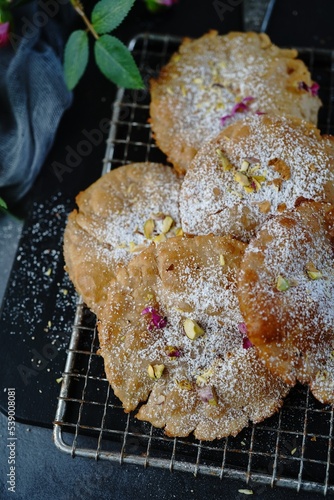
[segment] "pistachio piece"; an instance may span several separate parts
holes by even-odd
[[[166,238],[165,234],[162,233],[160,234],[153,239],[154,243],[158,244],[159,243],[166,241],[167,238]]]
[[[318,381],[322,382],[326,380],[328,376],[328,372],[325,370],[319,370],[316,374],[316,381]]]
[[[174,221],[173,222],[173,218],[168,215],[164,218],[162,225],[162,233],[165,234],[169,231]]]
[[[186,319],[183,323],[183,327],[186,335],[190,340],[194,340],[200,337],[200,336],[204,335],[204,331],[195,321],[190,319]]]
[[[134,252],[136,248],[136,245],[132,240],[129,244],[129,250],[130,252]]]
[[[222,167],[224,171],[230,171],[232,168],[232,166],[227,157],[225,156],[224,155],[220,149],[216,149],[216,153],[221,163]]]
[[[277,277],[276,286],[277,290],[281,291],[285,291],[289,289],[290,287],[289,281],[280,275]]]
[[[155,227],[155,223],[153,219],[148,219],[144,224],[144,235],[147,239],[151,239]]]
[[[244,160],[243,162],[242,160],[240,171],[243,172],[247,172],[248,169],[250,164],[248,161]]]
[[[306,267],[306,272],[309,278],[313,280],[316,280],[322,278],[323,276],[322,272],[317,269],[316,268],[312,262],[310,262],[306,264],[305,269]]]
[[[196,384],[201,387],[205,386],[207,383],[209,379],[213,374],[213,369],[211,368],[207,370],[206,370],[196,377]]]
[[[180,381],[176,380],[176,383],[177,385],[180,389],[190,391],[192,389],[192,385],[191,382],[185,379],[184,379]]]
[[[184,235],[183,229],[180,227],[181,228],[176,228],[175,231],[175,236],[180,236],[180,237]]]
[[[224,255],[220,254],[219,259],[220,265],[223,266],[226,264],[225,260]]]
[[[150,378],[155,380],[160,379],[164,371],[165,367],[165,365],[163,364],[159,364],[153,365],[149,364],[147,370],[148,374]]]
[[[236,172],[234,176],[234,180],[240,184],[244,187],[250,186],[250,181],[246,174],[245,174],[241,172]]]

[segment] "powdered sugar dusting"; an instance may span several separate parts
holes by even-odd
[[[117,268],[129,262],[134,255],[139,253],[153,241],[158,242],[177,234],[180,229],[179,204],[180,180],[170,167],[149,163],[138,163],[124,166],[114,170],[104,176],[77,197],[79,212],[74,211],[70,216],[65,234],[64,252],[68,271],[77,289],[92,309],[97,311],[98,303],[104,299],[106,289]],[[145,235],[145,221],[152,220],[152,231]]]
[[[215,139],[203,147],[194,159],[182,185],[180,208],[183,228],[187,234],[232,234],[246,241],[255,234],[255,230],[271,215],[279,213],[284,210],[293,208],[298,199],[303,198],[320,201],[325,199],[325,190],[334,180],[333,158],[327,140],[321,139],[318,130],[303,122],[288,118],[262,115],[249,117],[224,131]],[[243,160],[248,160],[250,171],[254,171],[253,178],[262,178],[260,187],[251,192],[247,192],[242,184],[236,180],[236,173],[240,171]],[[217,150],[221,151],[231,163],[232,169],[224,171]]]
[[[238,268],[244,245],[229,238],[200,237],[193,239],[171,239],[155,248],[151,247],[133,259],[128,269],[129,277],[125,282],[123,274],[118,277],[123,286],[115,284],[110,291],[108,308],[102,312],[101,345],[109,380],[127,410],[135,408],[141,400],[146,400],[151,392],[147,405],[140,407],[139,418],[155,422],[156,417],[162,420],[169,434],[176,435],[185,435],[197,428],[195,435],[202,439],[212,439],[239,432],[247,423],[249,418],[255,420],[269,416],[280,404],[281,398],[287,393],[287,387],[268,373],[257,356],[254,348],[244,349],[239,324],[243,321],[236,296]],[[168,321],[163,328],[150,330],[141,313],[143,304],[138,298],[147,296],[149,289],[155,308]],[[199,325],[205,332],[193,341],[185,334],[184,323],[187,318]],[[217,414],[208,422],[210,404],[202,399],[199,388],[208,386],[214,396],[213,405]],[[147,366],[164,366],[164,373],[158,381],[152,381],[147,374]],[[178,350],[180,356],[172,358],[168,355],[170,346]],[[226,264],[221,266],[219,256],[225,254]],[[185,408],[189,408],[183,418],[178,419]],[[266,399],[266,405],[262,405],[262,398]],[[152,286],[152,272],[155,277]],[[141,268],[140,282],[138,272]]]
[[[265,359],[276,372],[291,380],[295,377],[302,382],[310,383],[315,395],[322,401],[334,402],[334,364],[333,360],[334,338],[334,289],[333,250],[323,217],[323,212],[319,205],[306,203],[294,211],[270,220],[266,223],[255,240],[251,242],[246,251],[240,287],[241,304],[252,342],[258,345]],[[288,289],[283,291],[276,290],[277,276],[283,276],[288,284]],[[273,338],[265,334],[274,324],[275,332]],[[251,309],[257,321],[251,317]],[[261,249],[261,257],[259,260],[259,249]],[[247,272],[252,269],[252,276]]]
[[[310,76],[303,62],[294,60],[297,52],[282,50],[272,44],[266,35],[257,35],[253,33],[231,33],[220,37],[213,31],[197,40],[185,42],[173,57],[168,65],[164,67],[158,80],[152,84],[152,104],[151,108],[152,126],[159,144],[168,155],[184,168],[188,169],[181,157],[176,158],[172,147],[178,142],[185,146],[198,150],[202,143],[218,134],[222,128],[244,117],[246,113],[266,112],[278,114],[290,114],[316,123],[320,100],[299,86],[301,80],[311,85]],[[228,120],[221,121],[222,116],[230,115],[234,105],[248,96],[253,96],[254,100],[249,103],[248,110],[236,113]],[[183,148],[176,147],[177,152]]]

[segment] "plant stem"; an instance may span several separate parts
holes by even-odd
[[[80,1],[78,0],[71,0],[71,3],[73,7],[76,11],[82,18],[86,25],[88,29],[92,34],[97,41],[99,37],[99,36],[96,32],[93,26],[87,17],[85,13],[82,5]]]

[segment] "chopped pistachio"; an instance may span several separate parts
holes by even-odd
[[[242,172],[247,172],[248,169],[250,164],[249,163],[249,162],[245,160],[243,161],[242,162],[240,170]]]
[[[323,276],[322,272],[317,269],[316,268],[312,262],[310,262],[305,265],[307,274],[310,279],[315,280],[322,278]]]
[[[193,81],[194,83],[198,85],[198,84],[202,84],[203,82],[204,81],[200,78],[195,78]]]
[[[292,449],[290,453],[292,454],[290,455],[294,455],[297,450],[297,448],[293,448],[295,449]]]
[[[43,273],[47,276],[50,276],[52,272],[52,269],[50,268],[49,267],[45,273]]]
[[[58,384],[62,382],[63,378],[64,377],[60,377],[56,379],[56,381]]]
[[[227,157],[223,154],[221,150],[217,148],[216,151],[217,156],[218,156],[221,163],[222,167],[224,171],[229,171],[233,168]]]
[[[172,217],[168,215],[164,218],[162,225],[162,233],[165,234],[169,231],[173,223],[174,222]]]
[[[213,406],[217,406],[218,404],[218,402],[216,394],[213,394],[213,398],[208,401],[209,405]]]
[[[174,93],[172,89],[173,88],[167,87],[166,91],[167,91],[168,94],[173,95],[174,95]]]
[[[207,383],[209,379],[213,374],[213,369],[211,368],[207,370],[198,375],[196,379],[196,384],[201,387],[207,384]]]
[[[194,340],[198,338],[203,335],[204,335],[204,331],[195,321],[190,319],[186,319],[183,323],[183,327],[187,337],[191,340]]]
[[[145,244],[137,245],[133,242],[130,242],[129,245],[129,250],[131,253],[138,252],[142,251],[143,250],[148,247]]]
[[[277,277],[276,286],[277,290],[281,291],[285,291],[289,289],[290,287],[289,281],[280,275]]]
[[[177,385],[180,389],[190,391],[192,389],[192,385],[190,381],[183,379],[185,380],[178,381],[177,379],[176,383]]]
[[[132,240],[129,244],[129,250],[130,252],[134,252],[136,247],[136,245]]]
[[[180,227],[178,228],[176,228],[175,231],[175,236],[180,236],[180,237],[184,235],[183,229]]]
[[[220,265],[223,266],[226,264],[225,260],[224,255],[220,254],[219,259]]]
[[[259,170],[261,166],[260,163],[255,163],[250,169],[250,173],[253,175],[255,172]]]
[[[328,374],[329,373],[325,370],[321,371],[318,371],[316,374],[316,380],[319,381],[325,381],[327,378]]]
[[[147,371],[150,378],[155,379],[155,380],[160,379],[164,371],[166,365],[162,364],[150,365],[152,364],[148,365]]]
[[[148,219],[144,224],[144,235],[147,239],[151,239],[155,227],[155,223],[153,219]]]
[[[238,492],[242,494],[249,495],[253,495],[253,491],[249,489],[239,489]]]
[[[166,238],[165,234],[162,233],[160,234],[153,239],[154,243],[158,244],[159,243],[166,241],[167,238]]]
[[[332,352],[331,350],[330,357],[332,359],[334,359],[334,349]]]
[[[234,180],[243,186],[243,187],[250,186],[250,181],[246,174],[245,174],[241,172],[236,172],[234,176]]]
[[[244,188],[245,192],[249,194],[254,192],[255,190],[255,188],[254,187],[250,185],[251,186],[244,186]]]

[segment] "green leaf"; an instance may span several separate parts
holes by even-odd
[[[85,71],[88,62],[89,52],[88,36],[86,32],[82,30],[77,30],[72,33],[68,40],[65,48],[64,61],[64,74],[66,83],[69,90],[71,90],[75,87]]]
[[[100,0],[95,6],[92,12],[92,23],[95,30],[98,34],[104,34],[109,32],[115,29],[124,19],[134,4],[135,0]]]
[[[164,9],[165,7],[165,6],[156,2],[156,0],[145,0],[145,2],[147,9],[151,12],[155,13],[160,11]]]
[[[0,208],[7,210],[8,208],[6,203],[0,196]]]
[[[102,35],[95,43],[94,47],[96,62],[103,74],[109,79],[121,87],[137,89],[145,88],[138,69],[132,56],[124,44],[114,37],[109,35]]]

